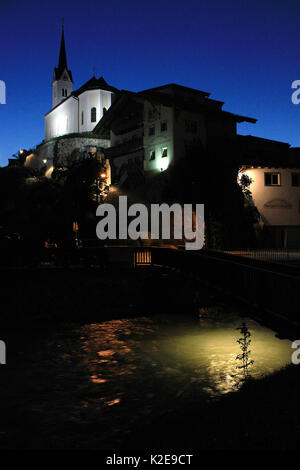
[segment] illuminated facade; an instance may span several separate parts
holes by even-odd
[[[45,116],[45,141],[64,135],[74,133],[78,133],[91,132],[102,117],[105,112],[111,106],[113,99],[113,95],[119,91],[107,83],[103,77],[97,78],[94,76],[76,91],[73,91],[73,79],[71,70],[68,69],[64,35],[64,30],[62,34],[58,66],[54,69],[52,85],[52,108]]]
[[[239,136],[242,151],[248,164],[241,167],[239,175],[247,175],[251,183],[249,188],[252,194],[253,201],[260,214],[260,222],[264,232],[266,246],[278,248],[300,248],[300,159],[299,149],[290,149],[289,144],[259,138],[251,136]]]
[[[160,172],[164,171],[178,159],[184,157],[191,147],[198,145],[206,147],[208,140],[218,137],[236,138],[236,123],[245,121],[255,123],[255,119],[237,115],[222,110],[223,102],[212,100],[208,93],[174,84],[170,84],[136,93],[128,92],[121,92],[116,101],[97,125],[94,131],[100,134],[110,132],[111,140],[111,147],[106,150],[106,155],[110,158],[114,173],[114,180],[120,184],[124,182],[132,168],[147,174]]]

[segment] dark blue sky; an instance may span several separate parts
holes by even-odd
[[[1,27],[0,32],[0,80],[5,80],[7,87],[7,105],[0,105],[0,165],[5,165],[8,158],[20,148],[29,148],[43,141],[44,131],[43,115],[51,108],[51,83],[53,67],[57,65],[61,30],[61,18],[65,17],[65,31],[68,62],[73,74],[76,88],[91,77],[95,66],[97,76],[103,75],[108,82],[118,88],[136,91],[166,83],[173,82],[211,92],[211,97],[225,102],[224,109],[260,119],[256,125],[244,124],[239,125],[239,132],[288,142],[293,146],[300,146],[300,105],[293,105],[291,101],[291,82],[300,78],[300,2],[296,0],[194,0],[150,0],[71,1],[67,0],[36,1],[32,0],[0,0]]]

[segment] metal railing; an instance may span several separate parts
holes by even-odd
[[[300,264],[300,251],[296,250],[284,249],[269,249],[249,250],[245,250],[225,251],[225,253],[255,259],[268,261],[288,264],[291,263],[293,264],[299,262]]]

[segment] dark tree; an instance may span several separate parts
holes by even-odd
[[[240,365],[237,365],[238,369],[241,369],[243,373],[244,379],[245,380],[250,377],[249,376],[249,366],[253,364],[254,362],[255,361],[249,359],[251,352],[249,348],[251,342],[250,338],[251,334],[247,327],[245,323],[243,322],[241,326],[236,329],[239,330],[242,335],[242,337],[237,340],[238,344],[239,344],[242,351],[242,353],[241,353],[236,356],[236,360],[240,361]]]

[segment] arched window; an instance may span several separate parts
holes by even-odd
[[[95,107],[91,108],[91,122],[96,122],[97,112]]]

